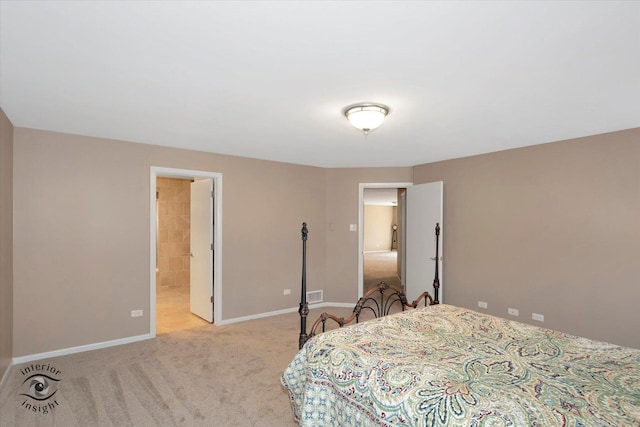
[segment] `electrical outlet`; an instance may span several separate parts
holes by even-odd
[[[350,231],[354,232],[357,231],[357,224],[350,224],[349,227],[349,231]]]
[[[519,316],[519,310],[517,309],[512,308],[508,308],[508,314],[514,316]]]
[[[536,313],[532,313],[532,319],[537,321],[544,322],[544,315]]]
[[[291,289],[284,289],[283,294],[286,295],[290,295],[291,293]]]
[[[488,305],[487,302],[482,301],[478,301],[478,307],[486,309],[487,307],[488,309]]]
[[[131,317],[142,317],[143,315],[143,310],[139,309],[141,310],[132,310],[131,313]]]

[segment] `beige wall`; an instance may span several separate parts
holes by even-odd
[[[13,151],[14,147],[13,140],[13,126],[1,108],[0,110],[0,379],[2,378],[11,362],[13,351]]]
[[[191,180],[168,178],[157,178],[156,187],[158,210],[158,232],[157,269],[158,269],[156,286],[174,288],[178,287],[189,288],[190,284],[190,210]]]
[[[364,252],[388,251],[391,250],[392,238],[392,228],[395,218],[394,206],[364,205]]]
[[[325,241],[326,169],[220,155],[21,128],[14,130],[14,352],[16,357],[149,333],[150,262],[149,258],[150,228],[150,165],[223,173],[222,236],[223,320],[297,306],[299,299],[300,269],[300,224],[305,220],[319,228],[312,229],[316,236],[309,252],[309,282],[320,288],[325,284]],[[34,307],[46,320],[34,326]],[[132,309],[144,309],[144,317],[130,318]],[[292,295],[283,296],[283,288],[292,288]]]
[[[19,128],[13,130],[13,141],[4,115],[2,119],[2,224],[6,228],[6,213],[12,198],[6,196],[7,182],[13,181],[13,270],[2,268],[2,317],[13,310],[13,357],[17,357],[149,333],[150,165],[223,173],[223,306],[222,319],[227,319],[295,307],[299,302],[301,222],[309,223],[308,266],[308,290],[325,289],[324,301],[353,302],[357,298],[358,232],[349,232],[349,224],[358,224],[358,183],[399,183],[441,180],[445,181],[445,302],[475,308],[478,298],[489,302],[490,312],[506,317],[506,307],[520,308],[520,320],[529,321],[533,309],[546,315],[544,326],[599,339],[640,347],[633,325],[640,323],[635,305],[639,298],[640,210],[640,158],[639,129],[408,168],[360,168],[326,169]],[[33,328],[33,307],[46,307],[46,321]],[[11,346],[10,325],[2,323],[3,342]],[[131,319],[130,310],[142,308],[145,316]],[[10,291],[13,285],[13,308],[4,297]],[[12,246],[5,231],[1,240],[3,247]],[[13,162],[4,154],[13,146]],[[292,288],[292,295],[283,296],[282,289]],[[3,358],[12,351],[3,344]]]
[[[357,300],[358,266],[358,232],[349,232],[349,224],[358,224],[358,209],[359,183],[401,183],[412,182],[412,168],[408,167],[389,168],[341,168],[327,169],[326,200],[327,223],[326,228],[326,276],[328,292],[325,292],[325,300],[335,302],[352,302]]]
[[[518,320],[582,336],[640,348],[640,311],[638,307],[640,294],[640,129],[624,131],[418,166],[414,167],[414,183],[444,180],[444,280],[442,285],[447,303],[477,309],[477,300],[489,302],[488,313],[508,318],[507,307],[520,309]],[[531,320],[531,312],[543,313],[546,321],[541,324]]]

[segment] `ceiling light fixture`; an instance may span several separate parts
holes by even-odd
[[[389,107],[381,104],[369,103],[364,103],[360,104],[356,104],[346,107],[344,114],[349,121],[353,126],[361,131],[366,135],[371,131],[380,126],[389,112]]]

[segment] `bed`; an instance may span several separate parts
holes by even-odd
[[[348,426],[369,425],[394,426],[640,426],[640,351],[568,335],[444,304],[399,313],[317,335],[300,350],[283,374],[282,382],[289,393],[295,419],[303,426]]]
[[[294,417],[301,426],[563,426],[640,426],[640,350],[633,349],[573,336],[445,304],[438,304],[400,312],[316,335],[305,343],[283,373],[281,383],[289,393]]]

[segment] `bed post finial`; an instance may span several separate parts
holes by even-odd
[[[440,227],[439,223],[436,223],[435,231],[436,239],[436,244],[435,267],[435,274],[433,283],[434,293],[434,299],[433,304],[439,304],[439,289],[440,285],[439,278],[439,245]]]
[[[306,222],[303,222],[301,231],[302,235],[302,243],[303,247],[302,256],[302,272],[301,293],[301,297],[299,309],[300,321],[300,326],[299,349],[302,348],[308,339],[308,336],[306,332],[306,318],[309,312],[308,305],[306,298],[306,246],[308,231]]]

